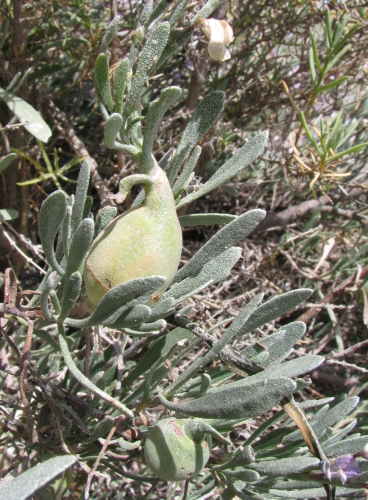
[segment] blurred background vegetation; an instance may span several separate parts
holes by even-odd
[[[315,396],[343,394],[366,396],[368,389],[367,341],[368,305],[367,175],[368,107],[367,78],[368,64],[368,9],[364,0],[333,1],[291,0],[287,1],[269,0],[248,1],[228,0],[211,17],[227,20],[233,27],[235,39],[230,48],[232,58],[221,64],[210,59],[201,27],[194,28],[189,42],[150,79],[141,102],[145,108],[168,84],[183,87],[183,96],[168,113],[155,146],[157,159],[176,145],[193,110],[200,99],[213,89],[226,92],[226,105],[222,117],[204,139],[195,179],[187,190],[193,190],[258,131],[269,129],[267,149],[260,162],[232,182],[201,199],[191,210],[237,214],[253,208],[264,208],[269,215],[252,236],[243,242],[243,258],[232,273],[232,278],[195,297],[193,317],[208,328],[229,316],[236,316],[239,308],[262,290],[268,297],[300,287],[309,287],[315,290],[311,300],[280,322],[298,319],[307,322],[308,334],[299,344],[299,351],[327,355],[327,361],[312,377],[315,384],[306,390]],[[37,216],[43,200],[56,188],[72,194],[82,158],[92,157],[92,194],[95,212],[108,203],[107,192],[116,191],[120,178],[135,171],[135,163],[118,153],[107,149],[103,141],[103,119],[97,107],[94,85],[94,66],[104,29],[117,12],[123,17],[111,49],[110,68],[127,54],[142,5],[140,1],[114,0],[107,2],[91,0],[0,0],[0,87],[6,88],[18,74],[27,78],[13,85],[13,91],[39,111],[52,130],[52,139],[44,146],[11,122],[5,102],[0,102],[0,157],[14,152],[16,156],[11,165],[0,172],[0,209],[16,210],[19,216],[2,221],[0,236],[1,271],[10,266],[15,270],[20,290],[35,289],[40,280],[40,274],[33,262],[43,265],[37,233]],[[182,261],[186,261],[209,237],[215,228],[185,228]],[[356,414],[362,430],[368,430],[364,402]],[[197,13],[203,2],[196,0],[188,4],[187,12]],[[6,372],[4,376],[1,399],[13,389],[4,385]],[[269,332],[259,331],[259,339]],[[99,485],[95,484],[96,499]]]

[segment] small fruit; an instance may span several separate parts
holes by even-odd
[[[143,205],[129,210],[112,221],[96,238],[86,258],[84,270],[84,278],[88,300],[94,309],[105,293],[111,288],[132,279],[158,275],[167,277],[165,283],[155,292],[159,295],[163,293],[169,285],[178,268],[182,247],[182,230],[176,214],[175,204],[170,185],[166,176],[162,169],[155,163],[152,173],[148,175],[134,175],[126,178],[121,182],[120,194],[116,198],[121,202],[134,184],[143,184],[145,191],[145,201]]]
[[[144,451],[146,464],[155,475],[164,480],[169,481],[183,481],[190,477],[199,473],[205,466],[209,458],[210,453],[209,446],[206,440],[206,434],[210,434],[225,443],[230,444],[227,440],[220,435],[214,428],[199,419],[177,419],[171,418],[162,421],[155,425],[149,433],[145,444]]]

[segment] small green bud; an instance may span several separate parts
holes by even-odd
[[[139,24],[133,36],[133,41],[136,45],[140,45],[142,42],[144,38],[145,31],[143,26]]]

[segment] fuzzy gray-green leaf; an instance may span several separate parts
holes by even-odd
[[[141,445],[141,441],[130,442],[120,438],[118,441],[118,445],[123,451],[128,452],[126,451],[131,451],[140,447]]]
[[[193,214],[189,215],[179,216],[179,221],[182,227],[194,227],[201,226],[214,225],[227,224],[238,218],[238,216],[225,214],[210,213],[208,214]]]
[[[94,226],[94,222],[90,219],[84,219],[79,225],[72,236],[70,243],[69,255],[65,272],[65,276],[66,282],[71,275],[71,274],[79,270],[83,263],[85,257],[91,245],[93,240]]]
[[[295,382],[287,378],[273,378],[265,381],[257,382],[246,388],[240,387],[225,387],[213,394],[208,395],[189,402],[177,403],[172,403],[161,396],[158,396],[159,401],[167,408],[171,410],[180,412],[193,417],[214,418],[226,418],[230,419],[239,418],[248,418],[258,416],[269,410],[285,396],[290,396],[296,387]]]
[[[196,165],[202,150],[201,146],[196,146],[193,151],[188,161],[180,175],[173,186],[172,190],[174,197],[178,196],[186,187],[191,177]]]
[[[140,56],[136,72],[135,73],[123,112],[123,117],[127,118],[130,114],[133,105],[140,95],[149,73],[151,67],[160,57],[167,43],[170,31],[169,23],[165,22],[158,25],[152,32],[144,47]]]
[[[189,153],[200,140],[213,126],[219,117],[223,109],[225,102],[225,94],[221,91],[216,91],[209,94],[199,103],[190,120],[184,132],[179,144],[171,166],[168,172],[168,177],[171,185],[172,185],[179,170],[185,159]]]
[[[93,239],[95,239],[101,231],[107,227],[107,226],[115,217],[117,213],[117,208],[115,207],[107,206],[103,208],[102,208],[97,217],[97,218],[94,231],[94,235]]]
[[[172,87],[165,88],[161,93],[160,98],[152,102],[149,106],[146,117],[146,124],[142,149],[142,172],[147,173],[150,171],[153,166],[152,153],[153,146],[156,135],[165,113],[170,106],[180,97],[182,90],[178,87]]]
[[[115,103],[116,111],[121,114],[123,109],[123,102],[129,68],[129,62],[128,58],[125,58],[117,65],[114,76],[113,88],[113,92]]]
[[[213,470],[219,471],[233,468],[241,466],[243,467],[255,462],[255,456],[251,446],[247,446],[243,447],[241,445],[236,451],[232,457],[227,462],[217,466],[213,466]]]
[[[213,259],[203,264],[199,270],[176,285],[166,292],[163,296],[164,298],[171,297],[177,298],[186,296],[201,287],[210,282],[213,284],[226,278],[229,274],[232,268],[240,258],[242,252],[241,248],[235,247],[231,247]]]
[[[75,196],[72,213],[72,219],[71,223],[72,233],[73,233],[82,221],[86,202],[87,198],[87,193],[89,184],[90,176],[90,164],[88,160],[85,160],[82,164],[78,176],[78,181],[76,189]]]
[[[176,282],[192,274],[203,267],[203,265],[229,248],[235,245],[249,234],[259,223],[266,215],[265,211],[257,209],[247,212],[228,224],[214,235],[208,242],[204,244],[191,260],[176,273],[173,282]]]
[[[306,471],[308,471],[319,466],[320,462],[318,458],[306,456],[302,456],[298,457],[293,457],[285,458],[277,460],[263,461],[249,465],[248,467],[262,474],[273,476],[286,476],[292,474],[300,473]]]
[[[97,325],[109,320],[113,321],[118,318],[125,308],[128,302],[138,296],[151,293],[156,290],[166,281],[166,277],[156,276],[134,279],[116,286],[107,291],[99,303],[96,309],[91,316],[85,319],[77,320],[67,319],[64,324],[78,328]]]
[[[278,360],[285,354],[287,354],[292,347],[300,340],[306,331],[306,325],[302,322],[294,322],[281,327],[278,331],[273,334],[269,335],[261,340],[261,345],[267,349],[268,357],[264,363],[257,363],[263,366],[267,366],[277,359]],[[242,350],[242,355],[246,357],[250,358],[265,350],[256,343]]]
[[[100,46],[100,53],[106,53],[112,40],[115,35],[119,23],[121,19],[121,17],[120,16],[116,16],[107,27],[106,31]]]
[[[119,132],[123,124],[123,120],[122,116],[118,113],[113,113],[106,122],[104,132],[104,139],[105,143],[108,148],[113,149],[116,147],[116,139]]]
[[[111,328],[118,329],[126,327],[127,328],[131,328],[138,327],[142,323],[146,322],[150,318],[151,309],[147,306],[143,304],[136,304],[132,309],[128,311],[123,313],[122,316],[111,322],[109,320],[103,323]]]
[[[332,427],[338,422],[346,417],[357,405],[359,401],[359,398],[355,396],[346,399],[327,411],[316,415],[310,422],[311,427],[317,436],[321,436],[328,427]],[[284,443],[287,443],[299,438],[300,436],[300,432],[298,430],[290,434],[284,439]]]
[[[270,378],[279,377],[283,377],[292,378],[302,376],[312,371],[324,362],[324,358],[322,356],[314,355],[309,355],[294,359],[275,366],[271,366],[263,371],[245,378],[242,378],[234,382],[232,382],[223,386],[211,388],[209,393],[213,394],[221,392],[225,387],[229,389],[236,387],[247,387],[259,381],[266,381]]]
[[[268,301],[261,305],[252,315],[244,327],[239,330],[238,335],[240,337],[250,332],[256,328],[259,328],[267,323],[276,319],[291,310],[295,309],[295,307],[307,299],[313,292],[311,289],[300,289],[287,292]]]
[[[196,191],[183,198],[177,205],[177,210],[208,193],[228,181],[248,166],[257,159],[259,155],[263,152],[268,136],[266,131],[255,136],[247,143],[231,158],[221,167],[219,168],[211,178]]]
[[[55,257],[54,248],[54,244],[55,238],[63,221],[67,208],[67,201],[65,193],[61,191],[56,191],[48,196],[41,207],[38,220],[38,229],[42,247],[49,265],[61,275],[65,272],[60,267]]]
[[[79,296],[81,288],[82,282],[82,277],[79,271],[73,273],[67,281],[64,288],[64,294],[61,307],[61,311],[59,316],[58,321],[63,322],[69,314],[73,308]]]
[[[363,436],[344,440],[340,442],[332,444],[333,445],[324,447],[324,451],[328,457],[335,457],[350,454],[354,454],[362,451],[368,443],[368,436]]]
[[[36,493],[36,492],[70,467],[77,461],[77,457],[70,455],[63,455],[54,457],[27,470],[19,475],[9,483],[5,484],[1,487],[1,500],[26,500]]]
[[[100,96],[105,106],[112,112],[114,111],[114,105],[112,97],[110,85],[109,70],[109,66],[106,54],[104,53],[100,53],[96,60],[95,67],[95,78],[96,86],[98,90]]]

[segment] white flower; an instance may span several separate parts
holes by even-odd
[[[211,58],[217,61],[221,61],[222,62],[228,60],[231,56],[229,50],[225,47],[234,40],[232,27],[225,21],[213,19],[202,19],[199,20],[202,23],[205,35],[209,38],[208,51]]]

